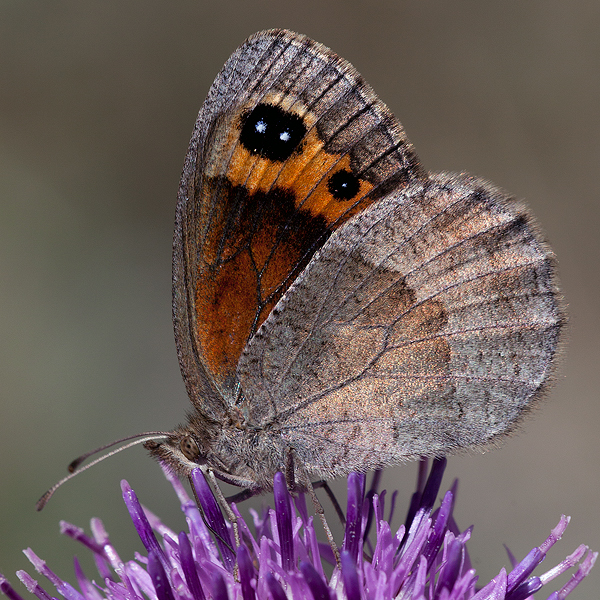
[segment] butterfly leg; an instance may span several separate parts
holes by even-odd
[[[343,511],[332,490],[328,484],[326,480],[320,480],[312,483],[313,488],[316,489],[322,488],[325,492],[329,498],[342,525],[345,525],[346,520]]]
[[[261,488],[247,488],[233,495],[226,497],[226,501],[229,503],[235,502],[237,504],[253,497],[261,493]]]
[[[297,469],[300,477],[299,481],[302,487],[307,490],[312,500],[315,512],[318,515],[326,534],[326,536],[335,558],[337,566],[341,569],[340,553],[326,519],[324,510],[315,492],[309,476],[302,462],[296,458],[293,449],[289,447],[288,454],[288,458],[286,462],[286,480],[288,484],[288,489],[292,490],[297,487],[294,470]]]
[[[221,481],[244,489],[249,488],[253,489],[255,494],[261,493],[261,488],[257,487],[255,482],[251,480],[221,472],[221,471],[216,470],[212,471],[215,477]]]

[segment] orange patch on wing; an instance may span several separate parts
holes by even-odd
[[[335,199],[329,188],[329,179],[338,171],[352,172],[349,155],[327,153],[314,125],[314,116],[297,106],[283,107],[302,117],[309,130],[293,154],[283,161],[272,160],[252,153],[240,141],[239,136],[245,108],[223,117],[217,122],[211,133],[210,153],[203,156],[204,180],[200,193],[211,200],[206,218],[210,223],[202,244],[202,263],[197,274],[196,305],[196,333],[206,365],[220,384],[234,377],[238,359],[245,345],[316,251],[327,240],[327,234],[374,201],[367,195],[374,186],[366,180],[358,178],[358,191],[352,199]]]
[[[324,224],[296,211],[292,197],[288,194],[277,192],[266,194],[260,192],[250,197],[241,186],[233,188],[226,182],[207,182],[206,191],[216,195],[215,209],[202,249],[203,262],[197,273],[195,295],[196,334],[206,365],[221,385],[234,376],[238,359],[247,341],[265,319],[281,296],[309,259],[308,247],[326,232]],[[305,217],[289,227],[288,235],[282,235],[282,226],[288,219]]]
[[[247,340],[256,312],[255,294],[248,294],[248,290],[256,289],[256,274],[252,267],[249,255],[241,252],[234,259],[221,266],[217,271],[200,279],[196,291],[196,310],[202,322],[196,333],[201,344],[203,357],[208,367],[221,385],[229,377],[233,376],[239,356]]]
[[[350,158],[348,154],[343,155],[327,153],[324,149],[324,144],[319,138],[314,127],[307,135],[294,155],[282,163],[255,156],[240,144],[237,144],[225,175],[233,185],[242,185],[251,193],[258,191],[268,192],[276,186],[287,189],[294,193],[297,200],[296,208],[305,210],[316,216],[323,217],[329,225],[333,225],[352,208],[357,199],[362,199],[373,189],[373,185],[365,179],[359,179],[359,190],[355,197],[349,200],[338,200],[333,197],[328,187],[330,176],[339,171],[351,171]],[[369,205],[372,201],[361,202],[360,211]],[[358,210],[351,210],[349,214],[354,214]]]

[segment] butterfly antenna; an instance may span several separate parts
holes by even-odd
[[[41,511],[59,487],[72,478],[102,461],[118,453],[135,445],[141,444],[150,441],[165,438],[170,434],[167,432],[158,431],[156,432],[147,432],[123,438],[102,446],[77,458],[68,465],[69,474],[55,484],[37,501],[36,506],[37,511]],[[99,457],[79,469],[82,462],[91,456],[128,440],[134,440]]]

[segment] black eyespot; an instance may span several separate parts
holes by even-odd
[[[180,448],[185,457],[191,461],[196,461],[200,455],[200,451],[196,442],[191,436],[185,436],[180,442]]]
[[[274,161],[284,161],[293,153],[306,133],[307,129],[301,117],[295,114],[284,111],[281,107],[268,104],[259,104],[245,117],[240,136],[240,142],[249,152]]]
[[[336,200],[349,200],[355,196],[356,196],[360,188],[360,183],[359,178],[349,171],[344,169],[336,172],[331,176],[328,182],[328,190]]]

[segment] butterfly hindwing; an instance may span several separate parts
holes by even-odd
[[[295,489],[307,489],[307,475],[321,479],[391,465],[423,455],[439,456],[454,450],[485,447],[511,431],[540,396],[550,378],[564,316],[556,286],[553,256],[524,207],[485,181],[463,175],[425,173],[400,124],[351,65],[311,39],[282,29],[254,34],[235,51],[216,78],[197,119],[184,166],[178,198],[173,253],[173,318],[180,365],[193,408],[186,422],[160,440],[145,443],[153,456],[185,477],[201,465],[221,479],[255,492],[272,488],[275,472],[283,470]]]
[[[240,361],[239,378],[248,395],[249,420],[262,427],[275,429],[296,452],[309,471],[330,477],[353,470],[376,468],[424,455],[440,455],[456,449],[483,446],[513,428],[516,420],[530,407],[548,379],[563,317],[557,298],[552,254],[526,212],[513,200],[485,182],[470,177],[441,174],[393,193],[359,214],[335,232],[288,291],[249,344]]]

